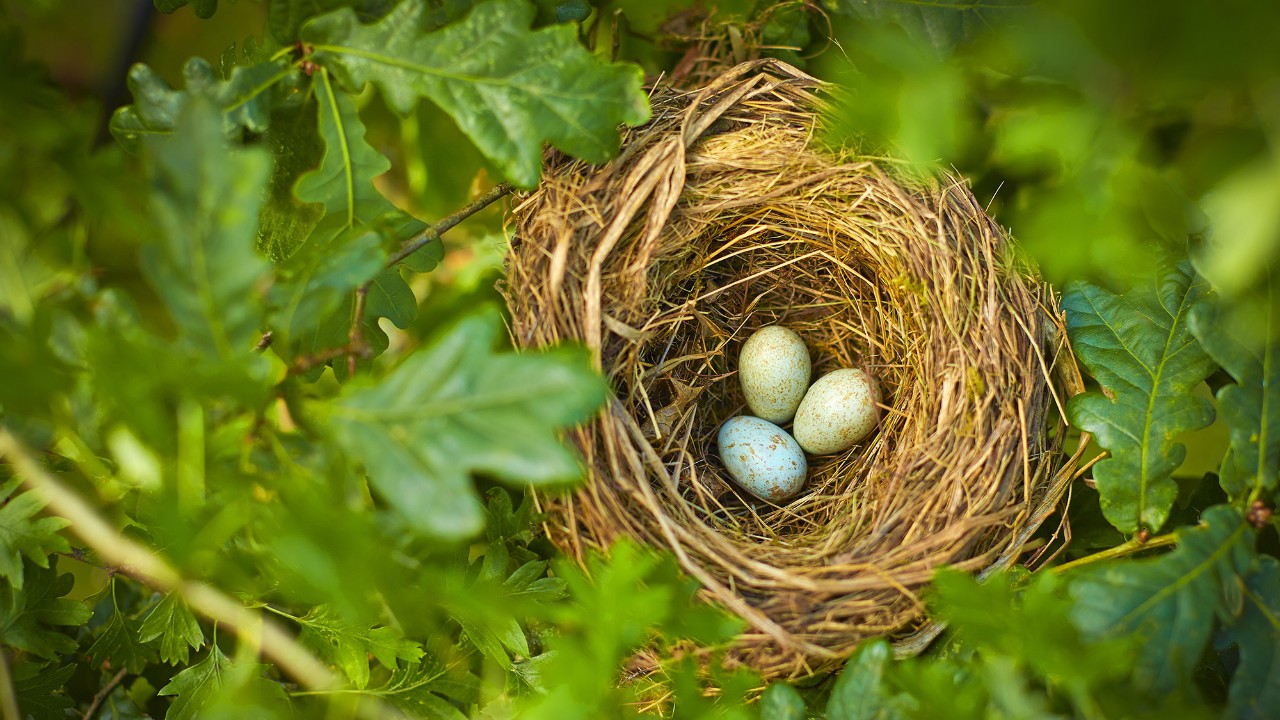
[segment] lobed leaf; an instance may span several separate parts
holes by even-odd
[[[55,627],[76,627],[87,623],[94,612],[85,603],[65,598],[75,584],[71,574],[59,575],[54,568],[40,568],[27,565],[24,571],[25,579],[21,590],[7,583],[0,584],[0,644],[28,652],[38,657],[50,659],[62,654],[74,652],[78,646],[74,639]]]
[[[38,667],[28,664],[13,666],[13,690],[19,707],[24,714],[24,720],[66,720],[68,715],[67,711],[75,706],[75,702],[66,692],[64,687],[75,673],[77,665],[71,664],[59,667],[55,663]]]
[[[1190,317],[1190,327],[1207,353],[1235,379],[1237,383],[1224,385],[1217,393],[1218,408],[1230,432],[1230,446],[1221,466],[1220,483],[1232,498],[1243,498],[1260,489],[1274,490],[1280,480],[1280,336],[1266,340],[1266,332],[1250,336],[1240,336],[1238,328],[1224,316],[1229,310],[1220,299],[1204,299],[1193,308]],[[1268,313],[1274,313],[1274,299],[1267,306]],[[1274,319],[1268,316],[1265,327],[1270,327]]]
[[[1179,433],[1208,426],[1214,418],[1212,404],[1192,395],[1192,389],[1212,373],[1214,364],[1188,329],[1187,315],[1208,289],[1185,262],[1161,272],[1155,291],[1140,288],[1119,296],[1087,283],[1076,284],[1063,298],[1069,335],[1077,356],[1102,387],[1102,392],[1085,392],[1070,399],[1067,410],[1072,423],[1093,434],[1110,455],[1092,468],[1105,518],[1121,532],[1133,533],[1144,527],[1154,532],[1164,525],[1178,492],[1171,475],[1185,458],[1186,448],[1172,439]]]
[[[404,638],[402,632],[396,628],[387,626],[369,628],[359,627],[347,621],[332,606],[322,605],[313,609],[297,621],[303,626],[303,641],[320,649],[323,657],[339,666],[358,690],[367,687],[370,675],[369,660],[371,656],[387,669],[394,671],[400,668],[400,660],[406,661],[405,667],[412,667],[422,660],[424,654],[420,644]]]
[[[1230,617],[1239,602],[1240,578],[1248,572],[1255,558],[1254,534],[1237,509],[1220,505],[1205,510],[1201,525],[1178,530],[1178,548],[1162,556],[1142,560],[1120,561],[1083,569],[1070,576],[1070,594],[1075,603],[1070,618],[1088,640],[1136,635],[1143,648],[1133,664],[1134,682],[1143,690],[1164,694],[1191,684],[1193,671],[1205,650],[1217,617]]]
[[[349,7],[313,20],[301,29],[302,40],[313,48],[312,60],[333,71],[350,87],[359,88],[370,82],[378,86],[391,109],[408,115],[425,96],[450,114],[484,154],[494,160],[512,181],[529,188],[539,177],[543,142],[548,142],[570,154],[592,162],[604,162],[618,150],[617,125],[642,123],[650,117],[647,99],[642,90],[643,73],[638,66],[603,62],[580,46],[574,26],[562,25],[530,30],[536,9],[524,0],[494,0],[478,5],[461,21],[427,33],[430,10],[425,0],[405,0],[382,20],[363,26]]]
[[[154,607],[144,620],[139,629],[139,641],[146,643],[160,639],[160,659],[174,665],[188,663],[190,649],[198,650],[205,644],[205,637],[195,617],[181,597],[176,593],[169,593]]]
[[[43,568],[49,567],[49,556],[55,552],[69,552],[70,544],[58,532],[70,523],[62,517],[36,517],[46,504],[36,493],[30,491],[14,495],[21,485],[21,480],[14,479],[0,486],[0,578],[7,578],[16,590],[22,590],[24,581],[22,556]]]
[[[216,643],[211,643],[209,652],[199,663],[190,666],[175,675],[156,693],[161,696],[175,696],[165,715],[165,720],[197,720],[217,702],[229,696],[239,699],[241,694],[257,694],[283,698],[284,693],[280,686],[262,677],[261,673],[271,666],[264,664],[250,664],[246,666],[239,666],[231,661],[219,648]]]
[[[125,668],[131,673],[137,674],[143,672],[147,666],[155,661],[155,652],[141,641],[139,623],[123,614],[117,606],[110,619],[88,651],[88,655],[95,663],[111,668]]]
[[[1258,568],[1244,579],[1242,604],[1239,613],[1221,632],[1216,644],[1220,647],[1235,645],[1239,648],[1239,664],[1232,677],[1224,717],[1235,719],[1263,720],[1273,716],[1275,708],[1280,707],[1280,561],[1270,556],[1260,556]]]
[[[445,538],[465,538],[481,530],[484,512],[467,476],[478,471],[507,482],[542,484],[571,481],[581,474],[580,462],[556,437],[556,428],[585,420],[604,400],[604,384],[590,369],[588,356],[576,349],[560,349],[538,354],[494,353],[492,349],[501,319],[491,308],[467,316],[423,347],[377,383],[367,382],[351,387],[334,403],[328,424],[335,442],[351,457],[364,464],[373,486],[388,503],[422,533]]]

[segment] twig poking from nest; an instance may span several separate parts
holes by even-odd
[[[814,139],[821,103],[819,82],[782,63],[768,60],[739,65],[699,91],[653,90],[654,120],[627,133],[620,158],[600,169],[551,154],[541,189],[518,200],[505,286],[515,341],[526,348],[573,340],[589,346],[617,395],[595,421],[571,434],[589,466],[588,484],[572,497],[544,497],[550,537],[574,558],[626,536],[674,552],[685,570],[704,584],[704,596],[740,615],[750,624],[729,655],[769,677],[794,676],[833,667],[868,636],[893,635],[902,654],[920,650],[939,629],[923,620],[920,592],[940,564],[983,572],[1012,565],[1029,537],[1057,505],[1079,459],[1063,457],[1055,384],[1064,398],[1081,387],[1052,292],[1019,263],[1008,239],[959,179],[947,177],[928,183],[897,180],[868,160],[817,146]],[[734,366],[741,343],[755,328],[782,322],[807,339],[816,376],[839,367],[865,367],[885,390],[884,421],[873,438],[840,455],[812,458],[806,492],[780,508],[753,499],[733,485],[716,456],[715,435],[720,423],[745,409]]]

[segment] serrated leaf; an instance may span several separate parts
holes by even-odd
[[[886,703],[887,693],[883,685],[885,671],[892,656],[891,648],[884,639],[870,639],[861,643],[846,663],[832,690],[826,709],[829,720],[870,720],[891,717]]]
[[[773,682],[767,687],[760,700],[760,714],[761,720],[804,720],[806,707],[803,699],[792,686],[784,682]]]
[[[466,317],[425,345],[379,382],[350,387],[334,404],[329,422],[333,438],[348,455],[364,464],[374,488],[420,532],[453,539],[471,536],[481,529],[484,513],[467,476],[479,471],[511,483],[543,484],[575,480],[582,472],[577,458],[556,438],[556,428],[585,420],[604,398],[604,384],[590,369],[588,355],[577,349],[564,348],[536,354],[494,353],[492,349],[501,321],[495,310],[489,308]]]
[[[173,665],[188,664],[190,649],[198,650],[204,645],[205,637],[195,617],[186,604],[177,593],[169,593],[155,606],[143,621],[139,630],[139,640],[144,643],[159,640],[160,659]]]
[[[430,10],[424,0],[405,0],[383,19],[371,25],[361,25],[353,11],[345,9],[317,18],[303,27],[301,36],[314,50],[312,60],[336,72],[348,87],[359,88],[370,82],[378,86],[389,106],[404,116],[414,110],[421,98],[427,97],[451,115],[481,151],[496,162],[510,179],[526,188],[536,184],[540,171],[542,146],[545,141],[573,155],[592,162],[604,162],[618,150],[618,124],[639,124],[649,118],[648,101],[642,90],[643,74],[638,66],[602,62],[579,45],[575,27],[561,25],[529,30],[536,9],[522,0],[495,0],[479,5],[461,21],[434,32],[423,32]]]
[[[233,681],[240,681],[248,677],[247,683],[273,687],[267,688],[271,694],[281,694],[278,685],[261,677],[261,673],[271,666],[264,664],[252,664],[247,667],[236,667],[215,644],[211,644],[209,653],[200,662],[185,669],[173,676],[167,684],[158,691],[159,696],[175,696],[165,715],[165,720],[197,720],[221,695],[242,692],[244,689],[228,685]]]
[[[226,81],[219,80],[213,66],[201,58],[193,56],[183,69],[187,88],[182,91],[173,90],[156,72],[144,64],[136,64],[130,70],[127,81],[135,104],[119,108],[113,113],[110,123],[111,134],[126,149],[134,153],[146,139],[172,135],[186,107],[195,100],[208,103],[221,112],[220,128],[228,138],[234,138],[242,128],[259,133],[267,130],[271,111],[271,91],[276,85],[297,71],[284,60],[269,61],[252,65],[235,67]]]
[[[75,672],[77,665],[70,664],[50,670],[48,665],[39,667],[28,665],[21,665],[13,667],[13,689],[24,720],[66,720],[68,710],[74,707],[76,703],[64,692],[64,687]]]
[[[68,541],[57,533],[70,522],[60,517],[36,517],[46,504],[38,495],[30,491],[14,495],[22,483],[15,478],[0,487],[0,578],[7,578],[17,591],[23,588],[23,555],[41,567],[49,567],[49,555],[55,552],[68,552],[70,548]]]
[[[1224,627],[1216,643],[1220,647],[1239,646],[1239,664],[1232,677],[1224,717],[1264,720],[1273,716],[1275,708],[1280,707],[1280,561],[1270,556],[1260,556],[1258,568],[1245,579],[1242,608],[1238,617]]]
[[[460,720],[467,717],[445,698],[450,698],[465,705],[478,703],[480,680],[467,669],[465,663],[457,662],[446,664],[432,656],[425,656],[419,664],[395,671],[384,685],[369,692],[383,698],[412,717],[428,718],[434,720]]]
[[[1120,296],[1084,282],[1069,289],[1063,300],[1069,335],[1077,356],[1103,388],[1103,392],[1086,392],[1070,399],[1067,410],[1072,423],[1093,434],[1110,455],[1092,468],[1106,519],[1122,532],[1133,533],[1144,527],[1154,532],[1164,525],[1178,492],[1171,475],[1184,459],[1187,448],[1173,439],[1178,433],[1209,426],[1214,416],[1211,404],[1190,391],[1210,374],[1215,366],[1188,329],[1187,315],[1208,289],[1184,262],[1159,274],[1156,290],[1136,289]]]
[[[148,664],[154,662],[155,654],[153,650],[142,643],[139,637],[139,623],[125,616],[117,607],[98,637],[88,651],[88,655],[95,663],[104,664],[111,668],[125,668],[131,673],[137,674],[142,672]]]
[[[1201,525],[1178,530],[1177,549],[1156,558],[1114,562],[1085,568],[1070,576],[1070,593],[1075,603],[1070,617],[1088,640],[1135,635],[1143,649],[1133,665],[1134,682],[1139,688],[1155,693],[1167,693],[1192,682],[1192,672],[1202,656],[1217,618],[1232,617],[1240,600],[1240,577],[1248,571],[1254,559],[1254,534],[1237,509],[1217,505],[1204,512]]]
[[[405,639],[401,630],[387,626],[372,628],[358,627],[345,620],[332,606],[322,605],[313,609],[298,621],[303,628],[302,640],[320,649],[324,657],[335,662],[358,689],[365,689],[370,678],[369,655],[373,656],[383,667],[393,671],[398,670],[402,659],[408,668],[419,662],[424,654],[420,643]]]
[[[205,103],[191,103],[183,115],[175,142],[150,143],[154,180],[152,207],[161,236],[143,247],[143,273],[166,303],[187,345],[194,350],[222,360],[250,355],[259,337],[262,317],[260,298],[270,265],[255,249],[258,211],[270,171],[270,157],[256,149],[228,148],[218,128],[218,111]]]
[[[24,569],[25,578],[21,591],[6,583],[0,584],[0,644],[7,645],[47,659],[75,651],[78,645],[70,636],[50,626],[77,626],[85,624],[94,612],[83,602],[64,598],[74,585],[74,578],[69,574],[58,575],[54,568],[43,568],[27,565]]]
[[[1243,498],[1256,489],[1275,489],[1280,479],[1280,336],[1266,342],[1266,331],[1250,337],[1242,337],[1232,332],[1235,326],[1224,317],[1226,309],[1221,300],[1205,299],[1192,309],[1190,320],[1191,329],[1209,355],[1235,379],[1237,383],[1224,385],[1217,393],[1218,408],[1230,432],[1230,445],[1220,471],[1221,486],[1234,498]],[[1274,312],[1274,302],[1267,305],[1269,315]],[[1271,327],[1272,318],[1268,317],[1265,328]]]

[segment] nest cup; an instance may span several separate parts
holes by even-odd
[[[868,636],[892,636],[902,655],[922,649],[940,628],[924,620],[920,593],[940,564],[981,573],[1019,561],[1032,534],[1058,504],[1080,458],[1063,454],[1061,400],[1081,387],[1052,291],[1019,262],[1008,239],[958,178],[906,181],[851,153],[823,147],[815,140],[822,84],[782,62],[767,60],[739,65],[695,91],[654,87],[652,121],[626,132],[620,157],[600,168],[551,153],[540,188],[520,199],[513,211],[514,234],[504,284],[516,344],[530,349],[570,340],[588,345],[615,394],[596,419],[568,434],[584,456],[589,479],[574,495],[541,497],[551,539],[575,559],[626,536],[674,552],[685,571],[702,582],[704,597],[745,618],[748,628],[727,651],[730,662],[747,664],[767,677],[792,677],[833,668]],[[752,332],[771,323],[791,327],[807,342],[816,377],[840,367],[862,367],[878,379],[883,395],[881,425],[867,440],[840,454],[812,457],[804,492],[781,506],[757,500],[735,485],[717,455],[716,431],[727,418],[748,412],[736,374],[738,350]]]

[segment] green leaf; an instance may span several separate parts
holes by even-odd
[[[267,28],[271,35],[281,44],[290,44],[298,39],[298,32],[304,23],[313,17],[345,7],[350,7],[365,21],[376,19],[384,15],[396,4],[396,0],[270,0],[267,19]]]
[[[383,667],[393,671],[399,669],[401,659],[410,667],[419,662],[424,654],[420,643],[405,639],[399,629],[387,626],[371,628],[358,627],[347,621],[331,606],[324,605],[314,608],[298,621],[303,627],[302,641],[320,649],[324,658],[337,664],[358,689],[365,689],[370,678],[369,655],[373,656]]]
[[[259,338],[262,321],[260,297],[271,266],[255,249],[258,211],[270,171],[270,157],[255,149],[228,148],[217,126],[217,111],[205,103],[194,103],[184,112],[175,141],[150,143],[154,177],[153,210],[161,236],[143,247],[143,271],[160,296],[164,299],[189,348],[220,360],[250,355]]]
[[[340,326],[339,342],[349,328],[352,294],[363,283],[381,272],[385,259],[381,238],[377,233],[364,228],[331,235],[326,242],[314,235],[279,267],[277,274],[278,280],[270,292],[272,306],[271,325],[281,336],[278,340],[287,345],[306,339],[316,342],[318,330],[341,310],[346,310],[345,316],[337,318]]]
[[[334,441],[367,469],[373,487],[418,530],[439,537],[462,538],[480,531],[484,513],[467,476],[480,471],[511,483],[546,484],[573,480],[581,475],[580,460],[557,439],[555,429],[585,420],[604,399],[605,385],[590,369],[588,356],[579,349],[564,348],[536,354],[493,353],[492,348],[501,324],[500,317],[491,307],[464,318],[446,332],[438,335],[376,384],[368,382],[351,387],[334,403],[329,423]]]
[[[1234,331],[1238,328],[1225,317],[1227,310],[1222,300],[1205,299],[1192,309],[1190,320],[1191,329],[1209,355],[1235,379],[1237,383],[1224,385],[1217,393],[1218,407],[1230,432],[1230,447],[1221,467],[1220,480],[1223,488],[1234,498],[1244,498],[1257,489],[1275,489],[1280,478],[1280,336],[1267,343],[1265,331],[1244,337]],[[1267,305],[1268,313],[1274,312],[1273,303]],[[1272,319],[1268,318],[1265,327],[1270,327]]]
[[[1070,576],[1070,593],[1075,602],[1071,618],[1088,640],[1135,635],[1143,648],[1134,665],[1134,681],[1141,689],[1161,694],[1190,685],[1194,668],[1202,656],[1213,629],[1215,617],[1230,618],[1240,601],[1240,577],[1246,573],[1254,559],[1254,534],[1237,510],[1225,505],[1206,509],[1200,526],[1179,529],[1177,549],[1156,558],[1115,562],[1082,569]]]
[[[1242,610],[1234,620],[1224,628],[1216,644],[1220,647],[1235,645],[1239,647],[1239,664],[1232,677],[1224,717],[1264,720],[1273,716],[1275,708],[1280,707],[1280,560],[1266,555],[1259,557],[1259,568],[1245,578]]]
[[[884,675],[892,656],[891,648],[885,640],[877,638],[863,641],[846,663],[831,692],[826,711],[829,720],[869,720],[892,717],[887,704],[887,695],[884,685]]]
[[[205,637],[195,617],[181,597],[176,593],[169,593],[153,608],[142,623],[139,632],[139,640],[143,642],[152,642],[159,638],[160,657],[164,661],[175,665],[188,663],[190,649],[199,649],[205,644]]]
[[[195,13],[199,17],[203,19],[208,19],[214,15],[218,6],[218,0],[154,0],[155,7],[160,11],[164,13],[172,13],[179,9],[188,5],[192,5]]]
[[[79,626],[87,623],[94,612],[85,603],[65,598],[74,585],[74,578],[69,574],[59,575],[54,568],[38,568],[28,564],[24,570],[25,578],[21,591],[7,583],[0,584],[0,644],[27,651],[41,658],[51,659],[58,655],[74,652],[78,646],[70,636],[49,626]]]
[[[804,701],[796,690],[790,685],[784,682],[774,682],[767,687],[760,700],[760,714],[761,720],[804,720],[806,707]]]
[[[49,555],[55,552],[69,552],[70,546],[66,539],[57,533],[68,525],[69,521],[59,517],[35,517],[46,504],[33,492],[26,492],[13,496],[21,484],[20,480],[14,479],[0,486],[0,578],[7,578],[16,591],[23,589],[23,555],[41,567],[49,568]]]
[[[1076,284],[1063,298],[1069,335],[1076,354],[1103,388],[1103,392],[1086,392],[1070,399],[1067,410],[1072,423],[1093,434],[1111,456],[1093,467],[1105,518],[1124,533],[1135,533],[1141,526],[1155,532],[1164,524],[1178,492],[1171,476],[1186,456],[1185,446],[1172,440],[1179,433],[1208,426],[1214,418],[1212,405],[1190,392],[1212,372],[1214,364],[1189,331],[1186,315],[1207,291],[1205,283],[1195,276],[1186,262],[1160,273],[1156,290],[1136,289],[1120,296],[1086,283]]]
[[[384,685],[369,692],[386,700],[412,717],[434,720],[463,720],[467,716],[457,709],[446,697],[465,705],[470,705],[479,702],[480,679],[467,669],[469,664],[459,660],[446,663],[431,655],[425,655],[420,663],[395,671]]]
[[[128,82],[135,104],[119,108],[113,113],[110,123],[111,134],[127,150],[134,153],[146,139],[170,136],[175,132],[180,118],[189,104],[198,101],[208,103],[221,112],[220,127],[227,138],[235,138],[243,128],[256,133],[264,132],[268,127],[272,105],[272,89],[297,71],[284,60],[269,61],[252,65],[235,67],[226,81],[219,80],[213,67],[202,58],[194,57],[189,60],[184,70],[186,91],[175,91],[156,73],[145,64],[136,64],[129,71]]]
[[[566,24],[529,30],[536,9],[524,0],[495,0],[479,5],[461,21],[434,32],[422,33],[430,10],[424,0],[406,0],[383,19],[369,26],[360,25],[355,13],[348,8],[315,19],[302,29],[303,40],[315,49],[311,59],[334,72],[350,87],[359,88],[371,82],[377,85],[391,108],[406,116],[425,96],[450,114],[484,154],[493,159],[510,179],[526,188],[535,185],[539,176],[543,142],[548,142],[570,154],[592,162],[604,162],[618,150],[618,124],[639,124],[649,118],[648,100],[642,90],[643,74],[638,66],[602,62],[579,45],[575,28]]]
[[[265,664],[236,665],[213,643],[204,659],[174,675],[168,683],[157,692],[161,696],[175,696],[165,715],[165,720],[197,720],[214,704],[225,696],[232,696],[245,692],[267,695],[282,695],[278,685],[260,676],[270,666]]]
[[[29,664],[13,666],[13,687],[19,707],[22,711],[24,720],[66,720],[68,710],[74,707],[75,703],[63,688],[75,673],[76,665],[70,664],[60,667],[53,665],[37,666]]]
[[[142,672],[149,663],[153,663],[155,659],[155,652],[139,640],[139,623],[125,616],[117,606],[109,621],[88,651],[88,655],[95,663],[112,668],[125,668],[131,673],[137,674]]]

